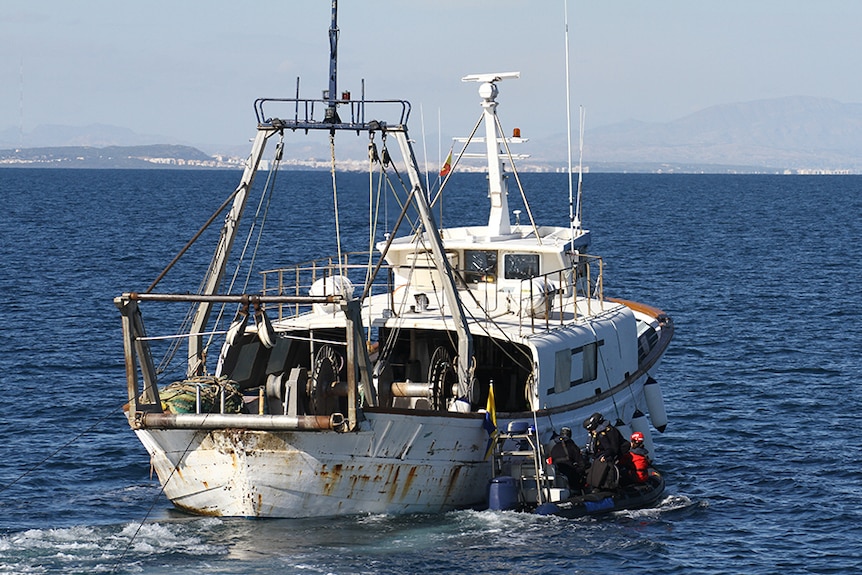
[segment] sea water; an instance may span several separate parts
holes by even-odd
[[[121,408],[126,399],[119,315],[111,300],[123,291],[143,291],[239,182],[237,172],[1,169],[0,182],[0,573],[369,573],[515,573],[846,574],[862,570],[862,403],[859,392],[862,339],[862,177],[795,176],[587,174],[582,219],[593,235],[592,252],[605,258],[605,294],[655,304],[674,318],[677,332],[659,372],[670,422],[664,435],[654,432],[658,463],[669,485],[657,508],[575,520],[512,513],[461,511],[437,515],[261,520],[188,516],[171,508],[151,473],[147,455],[128,426]],[[283,251],[260,256],[273,267],[336,252],[336,237],[330,221],[334,197],[329,173],[282,172],[278,179],[288,195],[289,207],[271,211],[267,224],[281,234]],[[563,174],[521,174],[537,224],[569,225],[568,186]],[[368,176],[344,174],[337,177],[343,243],[366,250]],[[444,225],[457,225],[486,212],[484,181],[478,174],[452,180],[440,214]],[[214,244],[189,252],[193,265],[169,271],[159,291],[195,290]],[[518,207],[519,194],[511,181],[510,207]],[[390,223],[398,216],[395,204],[384,206]]]

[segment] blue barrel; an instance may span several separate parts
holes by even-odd
[[[488,505],[490,510],[495,510],[499,511],[516,509],[518,505],[518,493],[516,481],[512,476],[499,476],[491,479],[489,486]]]

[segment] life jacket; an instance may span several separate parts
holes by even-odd
[[[630,467],[633,471],[637,481],[642,483],[647,481],[649,475],[648,470],[650,461],[646,449],[641,447],[636,448],[632,448],[626,456],[630,463]]]

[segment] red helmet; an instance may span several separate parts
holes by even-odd
[[[630,437],[631,443],[642,443],[644,440],[644,436],[642,432],[636,431],[632,433]]]

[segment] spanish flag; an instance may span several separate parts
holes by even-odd
[[[498,433],[496,419],[495,399],[493,389],[493,383],[490,383],[486,408],[485,419],[483,423],[483,428],[488,432],[489,437],[486,449],[485,460],[491,455],[496,437]]]
[[[452,153],[453,149],[451,147],[448,155],[439,173],[439,177],[446,177],[450,173],[451,169]]]

